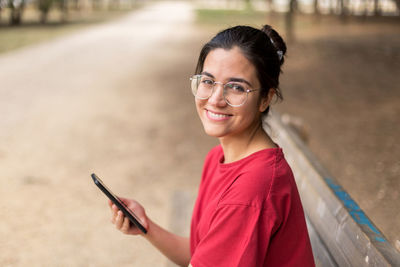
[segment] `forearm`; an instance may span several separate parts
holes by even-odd
[[[144,237],[166,256],[171,260],[177,264],[181,266],[188,266],[190,259],[190,249],[189,238],[179,236],[168,231],[159,226],[150,220],[149,221],[148,233]]]

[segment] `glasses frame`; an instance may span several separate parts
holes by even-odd
[[[247,102],[248,96],[249,93],[252,92],[257,91],[262,89],[245,89],[246,97],[242,104],[236,105],[234,105],[230,103],[229,102],[226,98],[226,90],[225,86],[228,84],[232,83],[233,82],[221,83],[223,82],[213,81],[212,88],[210,95],[208,97],[204,98],[196,96],[193,89],[192,82],[191,85],[191,90],[196,99],[205,100],[210,98],[214,93],[216,84],[221,84],[223,88],[223,97],[225,102],[230,106],[235,107],[239,107],[243,105]],[[198,78],[206,75],[197,74],[190,77],[190,81],[193,81],[194,79],[198,79]]]

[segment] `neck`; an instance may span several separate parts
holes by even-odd
[[[230,136],[223,137],[219,139],[224,152],[224,163],[228,163],[236,161],[244,158],[254,153],[263,149],[272,148],[276,148],[276,145],[265,131],[263,130],[261,122],[256,125],[250,130],[240,135]]]

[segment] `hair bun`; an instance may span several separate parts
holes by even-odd
[[[287,48],[285,43],[281,36],[269,25],[264,25],[261,30],[263,32],[268,36],[272,44],[275,48],[277,52],[278,56],[280,60],[280,65],[282,65],[284,61],[284,56],[286,53]]]

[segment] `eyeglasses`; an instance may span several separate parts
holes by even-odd
[[[225,102],[229,105],[233,107],[238,107],[243,105],[246,101],[248,97],[248,93],[259,90],[261,89],[248,89],[246,84],[241,82],[231,82],[225,83],[217,82],[208,76],[204,75],[195,75],[190,78],[191,82],[191,87],[193,95],[198,99],[202,99],[203,100],[208,99],[212,96],[216,84],[221,84],[223,87],[223,95]]]

